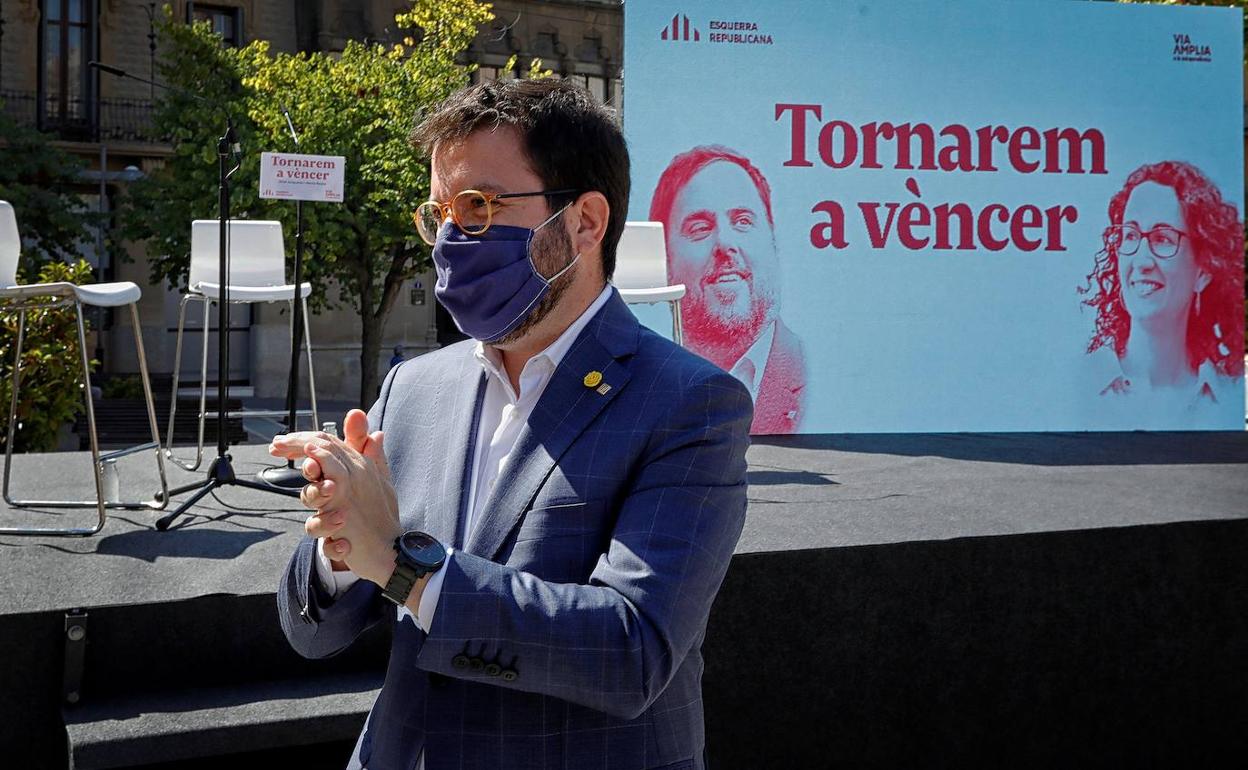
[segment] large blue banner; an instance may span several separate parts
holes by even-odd
[[[633,161],[631,219],[664,222],[670,278],[688,287],[682,310],[686,345],[740,377],[756,398],[755,433],[1193,429],[1244,429],[1243,70],[1241,10],[1082,2],[895,0],[833,2],[694,0],[678,3],[628,0],[625,9],[624,121]],[[671,325],[661,310],[637,314],[659,330]]]

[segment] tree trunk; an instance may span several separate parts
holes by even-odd
[[[413,270],[409,264],[409,258],[402,246],[396,246],[390,255],[390,265],[384,278],[380,298],[375,301],[377,289],[371,269],[360,274],[361,347],[361,394],[360,403],[371,405],[378,396],[380,379],[378,369],[382,339],[387,322],[404,282],[412,277]]]
[[[364,313],[362,317],[362,343],[360,363],[361,367],[361,386],[359,402],[367,409],[372,405],[379,395],[380,379],[378,373],[378,362],[380,355],[382,332],[381,325],[377,322],[372,313]]]
[[[372,405],[379,395],[378,363],[382,334],[382,326],[375,314],[375,285],[366,257],[362,260],[364,268],[360,273],[359,285],[360,289],[359,305],[361,325],[361,342],[360,367],[361,375],[359,402],[365,410]]]

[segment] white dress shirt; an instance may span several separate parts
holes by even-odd
[[[775,322],[771,321],[766,327],[763,332],[730,369],[729,373],[743,383],[749,391],[752,401],[757,403],[759,387],[763,378],[765,367],[769,357],[775,330]]]
[[[520,433],[554,372],[580,333],[611,297],[612,287],[608,284],[591,305],[550,346],[526,361],[519,378],[519,394],[514,391],[503,367],[501,354],[496,350],[478,342],[474,355],[488,376],[475,445],[466,516],[459,533],[459,542],[465,542],[475,520],[492,493],[495,482],[514,448]],[[333,571],[322,538],[318,543],[315,570],[323,588],[332,596],[338,597],[360,578],[351,571]],[[428,633],[436,610],[444,576],[444,568],[432,575],[423,592],[416,617],[412,618],[419,628]],[[398,607],[399,620],[412,615],[406,607]],[[448,559],[454,550],[448,547]]]

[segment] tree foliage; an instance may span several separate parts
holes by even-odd
[[[172,90],[159,100],[155,130],[172,138],[174,153],[161,171],[134,185],[125,224],[127,236],[147,243],[154,280],[165,279],[172,285],[184,285],[189,265],[190,220],[217,216],[217,138],[225,128],[224,110],[231,114],[245,151],[232,181],[231,216],[282,221],[289,255],[293,257],[295,223],[294,204],[258,198],[260,151],[273,151],[346,156],[344,203],[305,204],[305,280],[312,282],[314,310],[347,302],[359,313],[362,349],[360,403],[369,404],[376,393],[382,332],[403,286],[430,265],[429,248],[416,236],[410,215],[429,195],[428,160],[407,141],[415,117],[467,82],[467,68],[455,62],[490,16],[489,6],[470,0],[417,0],[394,20],[404,39],[395,45],[350,41],[341,53],[273,53],[267,41],[256,41],[241,49],[224,48],[207,24],[183,25],[167,13],[159,31],[165,53],[159,75],[173,87],[201,96],[204,102]],[[288,107],[301,141],[296,148],[281,108]]]
[[[85,164],[81,159],[55,146],[51,136],[19,124],[0,107],[0,198],[13,205],[23,243],[18,282],[62,282],[81,283],[92,280],[92,267],[78,256],[89,226],[99,223],[99,213],[91,211],[75,189]],[[22,358],[23,382],[18,405],[14,451],[48,451],[56,448],[59,426],[73,420],[84,407],[75,315],[72,306],[28,311]],[[0,311],[0,448],[6,443],[11,381],[19,314],[13,311]]]
[[[5,113],[0,103],[0,200],[7,200],[15,209],[23,241],[23,257],[34,268],[50,260],[68,260],[77,258],[88,227],[97,222],[98,214],[90,210],[74,189],[85,163],[79,158],[55,146],[51,136],[21,125]]]

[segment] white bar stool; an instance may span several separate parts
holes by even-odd
[[[612,282],[620,292],[622,299],[629,304],[653,304],[661,302],[669,303],[672,314],[672,329],[673,341],[683,346],[683,336],[680,311],[680,300],[685,296],[686,288],[684,284],[669,284],[664,230],[662,222],[631,222],[626,222],[617,250],[617,260]]]
[[[160,510],[165,507],[168,489],[137,307],[141,294],[140,288],[132,282],[121,282],[80,285],[61,283],[19,285],[15,279],[20,250],[20,237],[14,210],[8,202],[0,200],[0,307],[7,311],[17,311],[19,316],[11,392],[3,482],[3,498],[13,507],[70,508],[95,508],[98,513],[97,523],[91,528],[0,528],[0,535],[87,536],[99,532],[105,524],[107,509],[137,509]],[[27,313],[34,310],[70,306],[75,308],[78,343],[96,494],[96,500],[35,500],[15,499],[10,493],[10,486],[18,397],[21,381],[21,361]],[[82,309],[83,305],[102,307],[129,306],[152,439],[149,443],[102,454],[99,450],[90,380],[89,362]],[[102,463],[108,460],[154,448],[160,478],[161,494],[157,500],[137,502],[106,501],[102,476]]]
[[[219,221],[215,220],[193,220],[188,290],[180,302],[175,351],[172,394],[165,453],[176,464],[189,471],[198,470],[203,460],[207,384],[208,342],[210,307],[222,296],[219,281]],[[265,220],[229,220],[228,225],[228,301],[233,304],[287,301],[293,309],[297,288],[285,281],[285,252],[281,222]],[[172,453],[186,307],[189,301],[203,302],[203,335],[197,445],[194,460],[179,458]],[[316,394],[307,306],[307,298],[312,290],[309,282],[303,282],[298,288],[298,300],[303,303],[304,344],[307,357],[311,410],[297,412],[302,416],[311,415],[315,428],[320,425]],[[288,415],[285,410],[250,410],[227,413],[229,417],[254,416],[274,417]],[[217,377],[228,377],[228,372],[219,372]]]

